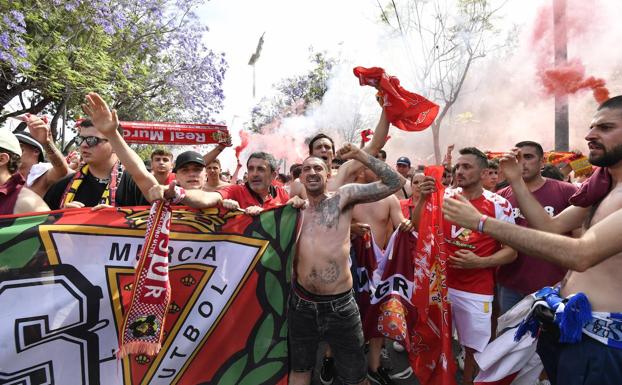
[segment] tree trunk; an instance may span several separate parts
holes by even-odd
[[[440,165],[441,163],[441,156],[442,156],[440,148],[440,123],[441,123],[440,119],[437,119],[432,126],[433,138],[433,143],[435,163],[436,165]]]
[[[432,126],[433,137],[434,155],[436,164],[439,165],[441,164],[443,154],[441,153],[440,144],[440,130],[442,122],[446,114],[453,104],[453,102],[447,102],[442,108],[440,112]]]
[[[58,132],[57,128],[58,124],[58,121],[62,114],[63,114],[64,108],[68,100],[68,95],[65,95],[61,102],[60,102],[52,119],[50,122],[50,128],[52,136],[54,140],[58,140]]]

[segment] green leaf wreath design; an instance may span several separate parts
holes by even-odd
[[[245,347],[230,359],[221,369],[211,383],[219,385],[242,385],[275,384],[286,374],[288,353],[287,346],[286,302],[289,294],[289,286],[294,253],[295,229],[297,221],[296,210],[290,206],[286,206],[280,210],[271,210],[261,214],[247,229],[247,235],[269,241],[269,245],[263,255],[257,268],[259,276],[257,292],[263,311]]]

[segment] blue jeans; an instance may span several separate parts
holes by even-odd
[[[289,350],[291,370],[298,372],[306,372],[312,370],[316,361],[316,356],[319,342],[323,340],[329,344],[333,352],[336,371],[338,376],[344,384],[358,384],[366,379],[367,367],[366,357],[364,351],[364,341],[361,320],[358,308],[351,290],[338,298],[326,301],[318,301],[301,298],[293,289],[290,295],[288,307]]]
[[[500,310],[500,315],[504,314],[519,302],[526,296],[514,290],[500,285],[498,287],[498,294]]]

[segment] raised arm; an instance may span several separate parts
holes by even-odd
[[[363,203],[376,201],[384,198],[392,194],[401,188],[405,184],[406,180],[384,162],[377,159],[373,156],[350,144],[346,144],[338,153],[344,159],[355,159],[372,170],[380,179],[380,181],[367,184],[348,184],[339,188],[338,192],[341,196],[340,204],[341,208],[358,203]]]
[[[529,255],[535,256],[572,270],[582,272],[618,253],[622,252],[622,239],[619,235],[619,229],[622,225],[622,210],[618,210],[597,223],[584,233],[582,237],[577,239],[562,235],[549,233],[519,226],[491,218],[486,220],[483,227],[483,231],[501,242]],[[462,195],[456,198],[445,199],[443,210],[446,219],[467,228],[476,229],[482,216]]]
[[[217,159],[217,158],[224,149],[231,146],[231,135],[227,132],[223,132],[223,135],[219,136],[219,141],[216,147],[204,155],[203,158],[206,165],[208,165]]]
[[[581,226],[588,213],[589,209],[573,206],[569,207],[554,217],[550,216],[529,190],[522,177],[522,169],[521,164],[522,158],[520,149],[513,149],[513,151],[500,158],[500,168],[507,180],[511,185],[513,193],[518,202],[521,212],[528,221],[531,227],[540,230],[560,234],[565,234]]]
[[[386,138],[389,130],[389,124],[384,109],[383,109],[375,131],[371,141],[361,149],[363,151],[375,157],[386,142]],[[342,186],[348,183],[352,183],[363,167],[362,163],[354,161],[349,161],[340,166],[338,173],[334,176],[335,180],[332,185],[338,186]]]
[[[127,144],[121,135],[118,131],[119,123],[117,115],[115,110],[110,110],[107,104],[98,94],[91,92],[85,97],[85,102],[82,106],[83,111],[89,116],[95,128],[103,134],[109,141],[118,158],[124,166],[126,171],[130,174],[145,197],[149,195],[150,188],[158,184],[157,180],[147,169],[142,160]]]
[[[54,144],[49,125],[42,119],[35,115],[29,115],[26,120],[31,136],[42,145],[47,157],[48,161],[52,164],[52,168],[45,173],[41,178],[37,179],[31,189],[43,197],[51,185],[65,176],[71,171],[64,157]]]

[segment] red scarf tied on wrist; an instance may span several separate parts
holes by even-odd
[[[354,67],[354,73],[359,79],[360,85],[369,85],[378,88],[384,99],[384,107],[388,121],[403,131],[420,131],[429,127],[433,122],[439,111],[439,106],[423,97],[417,94],[408,91],[401,87],[399,79],[393,76],[386,75],[384,69],[377,67],[368,68],[360,67]]]
[[[159,352],[164,330],[164,321],[171,295],[168,273],[168,250],[171,216],[172,211],[168,201],[155,201],[151,208],[144,243],[136,271],[131,302],[129,309],[126,313],[120,338],[120,348],[116,355],[121,359],[129,354],[146,354],[152,356]]]

